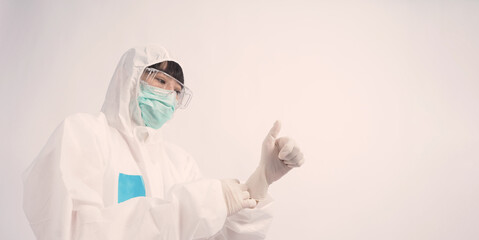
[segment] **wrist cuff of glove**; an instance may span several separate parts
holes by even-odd
[[[269,186],[266,179],[264,167],[260,166],[255,170],[255,171],[249,178],[246,183],[249,192],[251,197],[257,201],[259,201],[264,200],[267,196],[267,194]]]

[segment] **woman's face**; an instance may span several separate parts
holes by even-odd
[[[168,75],[161,71],[160,71],[156,73],[149,74],[148,71],[144,71],[141,77],[141,80],[145,81],[148,85],[160,88],[167,90],[171,90],[176,92],[178,96],[182,90],[182,86],[172,77]]]

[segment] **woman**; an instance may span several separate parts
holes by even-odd
[[[245,186],[234,180],[203,179],[193,158],[180,148],[163,140],[158,129],[170,119],[176,109],[186,107],[192,95],[190,90],[185,86],[182,69],[161,47],[132,48],[122,56],[111,81],[101,112],[97,115],[77,114],[67,117],[51,136],[43,150],[27,170],[24,177],[24,209],[37,239],[263,239],[272,217],[268,209],[272,199],[266,196],[268,186],[295,166],[301,165],[303,161],[302,154],[291,139],[285,138],[275,140],[280,124],[276,123],[263,145],[262,162]]]

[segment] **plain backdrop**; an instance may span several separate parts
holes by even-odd
[[[179,111],[165,129],[167,138],[185,149],[196,158],[205,175],[216,178],[238,178],[244,182],[257,165],[262,140],[276,119],[283,121],[281,136],[293,137],[304,152],[306,163],[273,185],[269,191],[275,199],[275,218],[266,239],[436,239],[479,239],[479,1],[214,1],[26,1],[2,0],[0,4],[1,164],[0,239],[34,239],[22,209],[22,189],[21,174],[37,155],[56,126],[68,115],[79,112],[99,113],[112,74],[121,55],[132,46],[161,43],[183,66],[187,84],[195,93],[189,109]]]

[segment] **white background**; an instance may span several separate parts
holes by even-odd
[[[180,145],[193,155],[206,175],[218,178],[238,178],[244,181],[257,165],[262,140],[276,118],[284,121],[282,134],[295,138],[306,156],[306,163],[273,185],[270,192],[275,199],[275,219],[266,239],[479,239],[479,1],[397,1],[393,2],[295,1],[75,1],[2,1],[0,6],[1,162],[0,239],[34,239],[21,207],[22,195],[21,173],[37,155],[56,126],[68,115],[78,112],[96,113],[100,110],[110,78],[122,53],[132,46],[154,43],[163,44],[184,67],[186,82],[195,94],[189,109],[177,113],[173,121],[165,128],[170,140]]]

